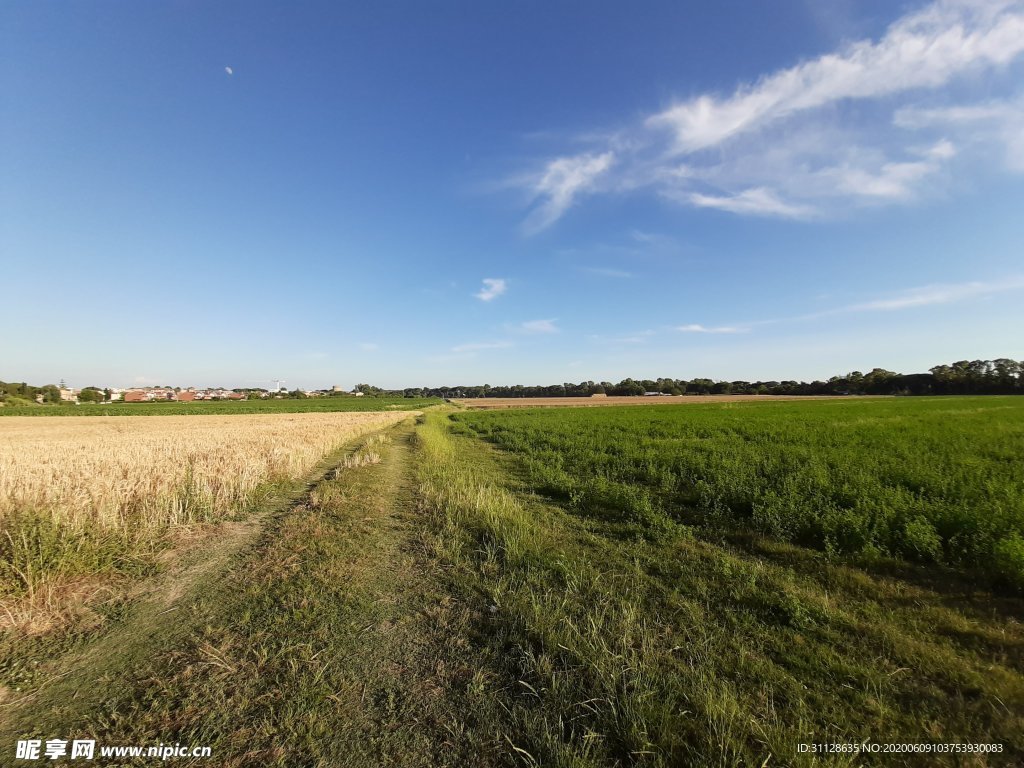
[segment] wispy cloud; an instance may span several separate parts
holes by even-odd
[[[555,319],[540,319],[521,323],[518,328],[522,332],[530,334],[550,334],[559,333],[560,329],[557,327]]]
[[[482,301],[488,302],[505,293],[507,289],[507,280],[499,278],[485,278],[482,280],[483,286],[480,291],[474,296]]]
[[[547,227],[561,217],[579,195],[589,190],[600,177],[612,166],[615,156],[611,150],[600,154],[585,154],[558,158],[547,163],[540,175],[531,181],[533,197],[536,204],[524,223],[524,230],[528,233],[535,233]]]
[[[523,182],[536,204],[526,219],[526,231],[535,232],[557,221],[583,193],[652,191],[684,206],[717,209],[737,214],[802,219],[848,211],[852,206],[903,203],[939,192],[974,169],[976,159],[991,156],[992,143],[1003,148],[1002,169],[1024,172],[1024,80],[1010,71],[1024,52],[1024,2],[1020,0],[938,0],[895,20],[879,38],[856,41],[835,51],[766,74],[725,94],[703,93],[677,102],[613,132],[610,138],[585,137],[593,149],[545,160],[541,169]],[[983,78],[994,99],[984,104],[963,103],[963,80]],[[961,174],[949,173],[954,164]]]
[[[894,125],[909,130],[939,130],[954,135],[959,144],[971,147],[974,152],[990,152],[994,147],[1001,155],[994,159],[1013,171],[1024,172],[1024,96],[984,102],[940,107],[908,107],[898,110],[894,116]]]
[[[460,354],[488,350],[509,348],[514,346],[512,342],[506,341],[495,341],[493,342],[478,342],[461,344],[451,348],[452,353]]]
[[[610,335],[594,334],[587,336],[587,339],[593,343],[603,346],[612,346],[610,347],[642,345],[650,342],[655,333],[653,330],[643,330],[636,332]]]
[[[751,321],[736,325],[711,328],[696,324],[676,327],[678,331],[702,333],[728,333],[745,332],[753,328],[787,323],[804,322],[838,316],[863,313],[890,312],[947,304],[988,297],[1003,293],[1024,290],[1024,275],[1014,275],[999,281],[975,281],[951,284],[933,284],[905,289],[865,301],[845,304],[814,312],[799,315]]]
[[[688,325],[677,326],[675,330],[688,333],[717,334],[733,334],[746,332],[746,328],[735,326],[718,326],[710,327],[699,324],[686,324]]]
[[[630,272],[623,270],[605,267],[582,267],[581,270],[586,273],[598,276],[611,278],[624,279],[630,278],[633,276]]]
[[[806,218],[812,215],[814,211],[810,206],[784,202],[771,190],[761,187],[748,189],[733,195],[713,195],[698,193],[688,194],[688,201],[697,207],[714,208],[735,213],[792,218]]]
[[[1012,291],[1024,289],[1024,276],[1015,276],[999,282],[970,282],[958,284],[932,285],[909,289],[889,297],[881,298],[840,308],[835,312],[857,312],[890,311],[941,304],[947,304]]]
[[[676,237],[660,233],[632,230],[619,235],[572,247],[564,247],[553,251],[557,257],[575,260],[577,270],[585,274],[606,278],[627,279],[649,271],[656,264],[670,263],[676,264],[682,259],[690,259],[701,251],[698,247]]]
[[[935,3],[895,21],[879,41],[861,40],[841,50],[768,75],[753,85],[740,86],[732,96],[722,99],[706,94],[675,105],[646,119],[647,125],[667,128],[674,134],[674,151],[679,155],[713,147],[770,122],[846,100],[871,99],[918,89],[936,89],[969,69],[1005,65],[1024,50],[1024,22],[1019,3],[951,0]]]
[[[375,351],[379,349],[379,345],[377,343],[369,342],[362,342],[358,344],[359,349],[366,351]]]

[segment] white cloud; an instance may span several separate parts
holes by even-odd
[[[485,278],[482,280],[483,286],[480,291],[474,294],[476,298],[486,302],[490,301],[506,292],[507,288],[507,280],[499,278]]]
[[[1005,65],[1024,50],[1024,17],[1017,2],[958,2],[953,0],[935,3],[896,21],[878,42],[860,41],[839,52],[828,54],[767,76],[752,85],[740,86],[732,96],[721,99],[706,94],[673,106],[646,119],[649,126],[669,128],[674,134],[674,152],[687,153],[715,146],[737,135],[799,112],[818,108],[843,100],[876,98],[915,89],[940,87],[967,69]]]
[[[735,213],[792,218],[805,218],[814,214],[813,209],[809,206],[784,202],[771,190],[760,187],[747,189],[734,195],[721,196],[698,193],[692,193],[688,196],[689,202],[698,207],[714,208]]]
[[[722,334],[729,334],[742,333],[747,330],[741,327],[729,326],[707,327],[700,324],[688,324],[676,327],[676,331],[691,333]]]
[[[841,308],[840,312],[889,311],[925,306],[951,303],[973,298],[982,297],[1024,288],[1024,276],[1008,278],[999,282],[970,282],[958,284],[932,285],[915,288],[899,293],[893,296],[874,300]]]
[[[698,93],[602,138],[592,130],[582,138],[593,147],[586,153],[572,152],[547,163],[543,172],[523,180],[535,204],[523,227],[533,233],[557,221],[583,194],[652,192],[687,207],[712,208],[742,215],[804,219],[847,214],[859,206],[913,202],[928,196],[942,195],[992,157],[994,144],[1003,151],[1001,169],[1024,172],[1024,78],[1018,64],[1024,49],[1024,0],[938,0],[895,20],[880,37],[853,42],[827,54],[786,67],[739,85],[730,94]],[[992,102],[964,105],[962,94],[983,88],[992,95]]]
[[[451,348],[451,352],[459,354],[488,350],[509,348],[513,346],[512,342],[504,341],[498,341],[494,342],[485,342],[467,343],[455,346]]]
[[[560,332],[560,330],[556,325],[554,319],[542,319],[523,322],[519,327],[520,331],[531,334],[551,334]]]
[[[543,172],[532,184],[533,200],[538,201],[524,224],[527,233],[535,233],[549,226],[561,217],[572,204],[578,195],[589,190],[600,177],[612,166],[615,156],[614,152],[608,151],[600,154],[586,154],[556,158],[548,162]]]
[[[359,348],[364,351],[375,351],[379,349],[379,345],[377,343],[367,342],[362,342],[358,344]]]
[[[635,229],[630,232],[630,238],[636,242],[647,246],[658,247],[675,244],[672,238],[665,235]]]
[[[226,65],[225,70],[226,74],[230,76],[231,74],[232,76],[234,72],[232,67]]]
[[[845,166],[826,169],[821,175],[834,179],[838,189],[863,197],[870,198],[906,199],[912,197],[919,181],[940,171],[944,163],[956,155],[957,150],[950,141],[944,139],[931,146],[917,152],[923,159],[911,161],[884,163],[878,170],[873,171],[860,167]]]
[[[894,123],[902,128],[914,129],[936,124],[974,123],[1003,118],[1017,113],[1016,106],[1006,102],[934,108],[909,107],[898,110],[894,116]]]
[[[648,343],[655,334],[653,330],[644,330],[638,332],[615,335],[610,335],[592,334],[587,337],[590,341],[600,345],[613,347],[624,346],[640,345]]]
[[[925,157],[943,160],[949,159],[955,156],[957,152],[956,147],[949,141],[944,139],[924,151]]]
[[[948,284],[935,284],[904,289],[879,298],[834,307],[813,313],[744,323],[744,327],[756,327],[783,323],[802,322],[837,316],[861,313],[888,312],[955,303],[1024,289],[1024,275],[1012,275],[998,281],[976,281]],[[699,331],[701,326],[691,325],[677,329]]]
[[[612,268],[600,267],[583,267],[582,271],[591,274],[604,277],[623,279],[631,278],[633,274],[627,271]]]
[[[894,116],[894,125],[909,130],[921,130],[936,129],[955,134],[960,144],[973,145],[980,151],[987,151],[996,146],[1002,153],[1001,161],[1012,171],[1024,172],[1024,97],[979,103],[932,108],[922,107],[908,107],[898,110]]]

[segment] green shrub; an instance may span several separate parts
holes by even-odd
[[[996,574],[1007,581],[1013,586],[1019,589],[1024,589],[1024,538],[1015,532],[1001,540],[995,545],[993,553],[993,564]]]
[[[936,562],[941,560],[942,554],[942,541],[934,526],[928,521],[922,518],[916,518],[907,522],[902,533],[901,548],[904,553],[912,559],[924,562]]]

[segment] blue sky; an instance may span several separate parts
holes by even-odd
[[[7,331],[0,340],[0,379],[38,383],[263,386],[280,377],[291,386],[540,383],[664,376],[733,379],[818,378],[875,365],[909,373],[961,358],[1024,357],[1024,3],[999,1],[698,3],[480,2],[280,3],[241,2],[57,3],[34,0],[0,5],[0,295]]]

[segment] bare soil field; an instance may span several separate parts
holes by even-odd
[[[766,402],[800,400],[830,400],[878,398],[890,396],[829,396],[773,395],[681,395],[679,396],[616,396],[594,397],[508,398],[471,398],[450,400],[455,404],[471,410],[489,410],[515,408],[554,407],[593,407],[616,406],[666,405],[727,403],[734,402]]]

